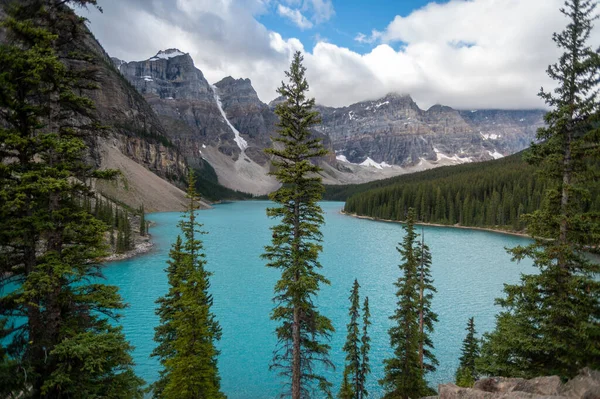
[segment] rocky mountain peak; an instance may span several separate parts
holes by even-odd
[[[254,88],[253,87],[250,79],[235,79],[229,75],[214,85],[219,89],[219,94],[224,97],[234,96],[238,100],[248,101],[265,105],[260,100]]]
[[[160,59],[169,59],[181,56],[186,56],[186,54],[189,58],[189,54],[183,52],[178,49],[174,48],[170,48],[172,49],[160,50],[154,57],[150,58],[150,61],[156,61]]]

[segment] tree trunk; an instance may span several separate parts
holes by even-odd
[[[301,346],[300,341],[301,337],[300,330],[300,309],[298,306],[296,298],[294,298],[293,313],[292,340],[293,340],[292,379],[292,399],[301,399]],[[300,224],[299,205],[299,200],[297,192],[294,207],[294,244],[293,244],[295,252],[298,252],[299,228]],[[295,280],[295,284],[298,284],[300,278],[300,274],[298,268],[298,259],[294,259],[293,261],[296,267]]]

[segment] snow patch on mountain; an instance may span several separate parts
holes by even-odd
[[[211,85],[213,92],[215,100],[218,106],[218,108],[223,118],[226,122],[235,135],[234,140],[242,152],[244,152],[248,146],[247,141],[243,138],[239,132],[228,119],[226,114],[222,106],[222,103],[219,96],[217,86]]]
[[[495,159],[499,159],[504,157],[504,155],[500,153],[496,150],[493,151],[495,152],[489,151],[488,150],[489,155],[493,157]]]
[[[485,140],[496,140],[500,138],[502,136],[494,133],[490,134],[485,134],[480,132],[480,134],[483,138]]]
[[[176,49],[167,49],[169,50],[160,51],[153,57],[148,60],[151,61],[157,61],[161,59],[168,59],[184,55],[186,54]]]

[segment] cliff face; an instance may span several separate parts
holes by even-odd
[[[118,60],[111,59],[91,33],[86,29],[82,29],[61,51],[66,52],[80,52],[93,56],[92,66],[94,78],[99,89],[87,91],[84,94],[93,100],[95,117],[105,129],[98,131],[97,136],[88,138],[87,143],[89,148],[88,161],[98,167],[107,167],[106,152],[102,150],[103,143],[110,142],[113,149],[129,161],[122,163],[122,167],[140,168],[140,172],[131,177],[146,173],[157,178],[156,186],[146,188],[145,198],[136,198],[123,187],[142,185],[143,181],[129,181],[120,186],[116,182],[111,193],[112,198],[135,207],[148,199],[160,198],[160,191],[169,186],[182,200],[185,194],[171,184],[184,185],[187,169],[184,159],[174,145],[167,139],[165,128],[156,114],[134,87],[128,83],[114,66]],[[163,201],[159,206],[150,206],[146,209],[160,210],[180,209],[176,203]],[[0,20],[3,16],[2,8],[7,3],[0,0]],[[129,175],[129,170],[123,170],[123,176]],[[77,61],[72,61],[72,66],[78,67]]]
[[[227,77],[214,85],[217,87],[222,106],[229,120],[234,126],[243,136],[248,138],[248,146],[246,153],[250,158],[260,164],[264,164],[268,161],[268,157],[264,153],[264,149],[271,146],[271,137],[276,134],[276,125],[279,119],[268,106],[260,100],[249,79],[234,79],[231,77]]]
[[[160,117],[170,139],[181,151],[191,166],[199,166],[203,147],[210,146],[217,148],[222,153],[235,159],[240,155],[242,149],[236,144],[234,132],[229,127],[220,110],[213,87],[207,82],[200,70],[196,68],[190,56],[174,49],[159,52],[156,56],[144,61],[126,63],[116,60],[121,73],[138,91]]]
[[[337,154],[352,163],[360,163],[370,158],[376,162],[406,166],[415,165],[422,160],[437,161],[443,158],[455,159],[457,163],[487,160],[511,154],[527,147],[534,138],[536,130],[543,124],[543,111],[458,111],[446,106],[436,105],[427,110],[421,110],[409,96],[391,94],[379,100],[362,102],[342,108],[319,107],[324,119],[319,130],[330,136]]]

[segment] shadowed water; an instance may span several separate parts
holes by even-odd
[[[259,256],[272,237],[269,227],[273,222],[267,218],[265,212],[268,202],[251,201],[217,205],[214,209],[200,212],[199,219],[210,234],[203,236],[209,269],[215,273],[211,278],[211,291],[214,297],[214,311],[222,327],[223,337],[218,345],[221,350],[219,361],[223,392],[230,398],[246,399],[275,397],[281,391],[283,382],[274,371],[269,371],[269,364],[276,341],[273,333],[275,325],[269,318],[272,307],[273,286],[279,275],[278,271],[266,268]],[[401,225],[358,219],[340,214],[343,202],[322,203],[327,222],[322,229],[324,236],[324,250],[320,259],[323,266],[322,272],[331,282],[331,286],[323,287],[317,300],[321,312],[332,320],[336,331],[331,341],[331,357],[338,370],[327,374],[337,394],[344,364],[344,354],[341,349],[345,340],[349,293],[355,277],[361,285],[361,304],[365,295],[369,296],[372,317],[370,353],[372,372],[367,383],[371,398],[382,397],[382,391],[377,382],[383,375],[383,359],[392,355],[387,332],[396,303],[394,282],[399,276],[400,255],[395,249],[404,232]],[[453,380],[468,317],[474,316],[478,332],[488,331],[494,326],[494,316],[498,311],[493,299],[502,294],[503,283],[516,283],[521,272],[532,273],[531,262],[513,263],[504,248],[527,243],[525,238],[480,231],[446,228],[424,227],[425,241],[430,246],[433,258],[432,272],[438,292],[434,297],[433,306],[439,317],[434,337],[435,352],[440,364],[438,371],[427,377],[434,388],[439,383]],[[109,283],[118,285],[122,296],[129,305],[122,320],[126,336],[136,348],[134,355],[138,374],[151,383],[158,375],[158,362],[148,356],[154,348],[153,335],[157,320],[154,301],[167,291],[167,279],[164,270],[170,245],[177,237],[179,213],[158,213],[147,216],[157,225],[150,229],[157,246],[152,253],[134,259],[108,264],[104,271]]]

